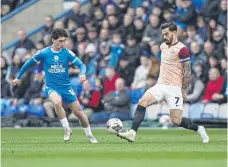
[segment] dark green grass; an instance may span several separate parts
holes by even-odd
[[[1,143],[2,153],[2,167],[74,167],[118,167],[122,166],[129,167],[144,167],[148,166],[153,167],[226,167],[227,131],[217,129],[207,130],[211,140],[211,142],[207,144],[201,143],[198,135],[192,131],[171,129],[166,131],[160,130],[143,130],[141,129],[137,135],[137,139],[135,143],[129,143],[116,137],[115,135],[107,133],[107,130],[94,130],[94,134],[98,140],[100,144],[93,145],[87,142],[83,130],[73,129],[73,135],[69,143],[63,143],[63,129],[1,129],[1,135],[2,139]]]

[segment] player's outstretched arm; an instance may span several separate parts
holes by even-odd
[[[74,60],[73,63],[74,65],[78,67],[79,67],[80,71],[80,82],[83,83],[86,79],[86,66],[80,59],[76,58],[75,62]]]
[[[15,79],[13,81],[13,86],[17,85],[19,82],[21,78],[24,73],[25,72],[34,64],[36,63],[34,59],[32,58],[31,57],[28,61],[27,60],[25,64],[24,64],[19,72],[19,73]]]

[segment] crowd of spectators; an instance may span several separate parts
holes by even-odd
[[[1,0],[1,17],[5,16],[6,15],[15,9],[19,7],[25,3],[31,0]]]
[[[158,77],[161,57],[159,45],[164,41],[160,31],[160,24],[172,20],[176,22],[178,26],[178,34],[179,40],[187,46],[191,54],[192,70],[191,80],[187,91],[188,101],[190,104],[201,102],[205,104],[211,102],[222,103],[226,103],[227,99],[227,39],[226,35],[227,27],[227,0],[116,0],[91,0],[91,6],[89,15],[84,14],[81,10],[81,5],[77,1],[71,13],[61,20],[55,21],[52,16],[45,17],[45,28],[40,34],[40,40],[36,41],[32,41],[26,37],[26,32],[22,29],[18,31],[18,37],[20,41],[16,46],[12,54],[7,57],[1,57],[1,87],[2,109],[6,110],[9,108],[16,110],[18,105],[39,105],[44,107],[45,113],[49,118],[55,118],[54,107],[43,95],[44,84],[42,67],[38,65],[25,73],[19,85],[12,88],[12,80],[17,74],[24,62],[30,58],[36,51],[48,46],[51,44],[50,33],[55,28],[64,28],[68,31],[69,37],[66,42],[66,47],[75,52],[80,59],[84,62],[87,67],[87,75],[88,81],[80,85],[78,78],[80,71],[78,68],[70,64],[69,69],[69,74],[71,83],[74,90],[77,94],[78,98],[82,105],[86,114],[92,122],[101,122],[113,117],[117,117],[123,120],[129,119],[130,105],[132,101],[131,93],[143,92],[155,84]],[[71,113],[68,118],[76,119]],[[16,106],[14,108],[6,106]]]

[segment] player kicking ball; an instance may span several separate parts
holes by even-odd
[[[76,66],[80,67],[80,82],[83,83],[86,79],[86,66],[78,59],[74,53],[65,47],[65,42],[68,35],[65,30],[56,28],[51,34],[53,45],[45,48],[39,51],[24,64],[20,71],[18,75],[13,81],[14,86],[18,84],[24,72],[29,69],[32,65],[41,61],[43,62],[43,67],[44,67],[46,83],[45,94],[54,105],[56,113],[64,129],[64,141],[69,141],[72,133],[62,105],[64,102],[70,108],[75,115],[80,121],[80,123],[84,130],[89,142],[93,143],[97,143],[97,141],[93,135],[90,128],[89,122],[87,116],[83,113],[79,103],[75,94],[70,84],[68,73],[68,62],[72,62]]]
[[[142,98],[139,100],[138,105],[135,112],[134,117],[131,128],[131,130],[123,133],[119,133],[116,135],[131,142],[134,142],[136,135],[136,133],[140,125],[144,118],[147,107],[158,102],[160,102],[165,99],[169,105],[170,111],[170,116],[173,123],[178,126],[187,129],[197,132],[200,136],[203,143],[209,143],[209,138],[203,126],[199,126],[187,118],[182,117],[183,107],[183,101],[187,100],[186,97],[186,90],[188,85],[188,81],[190,77],[191,71],[190,55],[188,50],[184,44],[178,41],[177,36],[177,25],[173,22],[169,22],[161,25],[162,33],[164,37],[165,42],[161,44],[160,48],[161,50],[161,61],[160,72],[157,84],[146,91]]]

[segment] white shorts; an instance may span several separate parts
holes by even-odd
[[[178,109],[183,110],[183,100],[181,88],[182,87],[169,85],[161,84],[157,84],[147,90],[149,92],[154,96],[157,101],[158,102],[160,102],[165,99],[168,104],[170,109]]]

